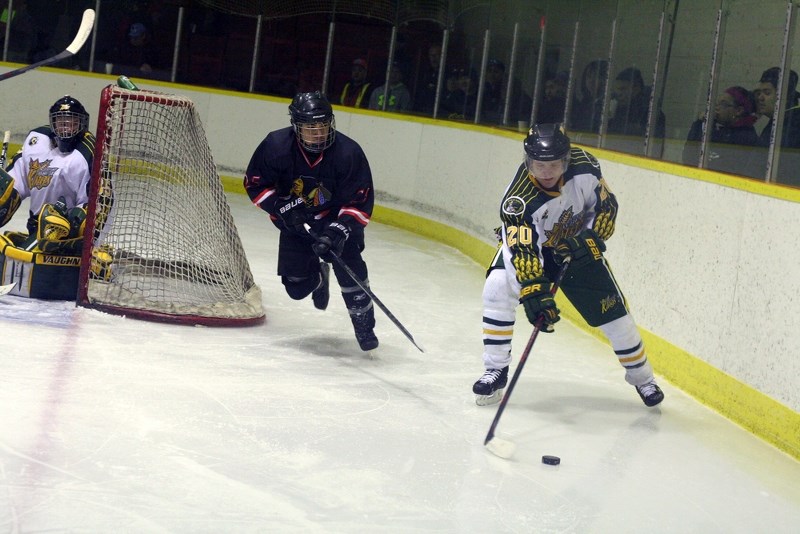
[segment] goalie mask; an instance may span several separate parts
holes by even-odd
[[[58,145],[59,150],[64,153],[68,153],[75,149],[84,134],[88,129],[89,115],[81,103],[76,99],[66,95],[55,102],[51,107],[49,111],[49,123]]]
[[[551,174],[557,172],[559,177],[565,172],[568,165],[571,145],[562,125],[558,123],[547,123],[543,124],[534,124],[524,142],[525,158],[525,163],[528,170],[532,175],[538,178],[545,174]],[[551,162],[560,162],[559,166]]]
[[[314,153],[322,152],[333,144],[335,137],[335,120],[331,104],[321,92],[298,93],[293,99],[289,107],[289,111],[292,125],[299,143],[306,151]]]

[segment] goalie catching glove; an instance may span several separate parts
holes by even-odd
[[[556,305],[552,292],[552,284],[545,276],[522,282],[522,286],[519,299],[525,310],[526,315],[530,323],[536,325],[537,321],[541,320],[540,330],[549,333],[554,331],[553,325],[560,320],[559,311]]]
[[[557,262],[562,263],[567,257],[571,257],[570,265],[575,269],[583,267],[591,263],[602,259],[602,254],[606,249],[605,243],[593,229],[585,229],[576,236],[565,238],[558,242],[554,249],[554,255]]]
[[[338,256],[342,253],[345,243],[349,236],[350,232],[349,228],[343,224],[334,221],[324,230],[322,234],[312,246],[313,251],[322,259],[327,262],[331,262],[334,260],[333,256]]]
[[[67,211],[64,197],[60,197],[56,204],[45,204],[39,214],[37,234],[38,243],[36,247],[44,253],[53,254],[76,255],[81,253],[86,212],[83,208],[77,207]]]

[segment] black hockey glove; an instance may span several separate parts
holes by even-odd
[[[322,259],[327,262],[334,261],[333,256],[339,256],[344,248],[345,243],[349,236],[350,230],[346,225],[338,222],[331,222],[322,234],[312,246],[313,251]]]
[[[585,229],[577,235],[572,237],[562,239],[556,245],[554,251],[554,257],[558,263],[562,263],[566,257],[571,257],[570,266],[576,270],[602,258],[602,254],[606,249],[605,243],[593,229]]]
[[[530,323],[535,325],[541,317],[542,322],[539,330],[549,333],[554,331],[553,324],[560,320],[559,311],[556,305],[552,292],[552,284],[546,277],[540,277],[522,283],[522,288],[520,294],[520,302],[524,307],[528,319]]]
[[[306,208],[304,199],[293,195],[289,200],[277,200],[275,210],[277,215],[288,229],[305,233],[303,226],[311,216]]]

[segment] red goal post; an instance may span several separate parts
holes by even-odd
[[[243,326],[263,323],[265,319],[260,290],[255,283],[237,230],[198,114],[192,101],[186,97],[151,91],[133,91],[109,85],[101,93],[95,155],[91,179],[77,300],[78,305],[120,315],[155,321],[214,326]]]

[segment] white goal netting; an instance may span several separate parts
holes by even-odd
[[[260,289],[255,284],[212,157],[199,116],[192,101],[184,97],[148,91],[136,91],[110,86],[102,91],[96,149],[78,300],[81,305],[146,319],[213,325],[255,324],[264,320]]]

